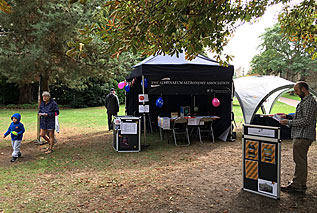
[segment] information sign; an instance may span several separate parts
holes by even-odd
[[[243,140],[242,138],[243,145],[243,190],[251,192],[276,199],[280,199],[280,162],[281,150],[280,129],[281,128],[277,127],[250,125],[245,124],[243,128]]]

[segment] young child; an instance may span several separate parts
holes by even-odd
[[[24,131],[25,133],[24,125],[20,122],[21,118],[21,115],[18,113],[16,113],[12,115],[11,120],[13,121],[10,125],[7,132],[4,134],[3,138],[4,138],[11,133],[11,141],[12,147],[13,149],[11,162],[15,162],[19,156],[20,158],[21,156],[20,148],[23,135]]]

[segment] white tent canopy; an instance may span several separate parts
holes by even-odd
[[[235,79],[234,78],[235,94],[240,104],[243,114],[245,123],[249,124],[260,107],[261,107],[263,114],[269,114],[275,102],[279,97],[283,93],[293,88],[295,83],[279,77],[275,76],[249,76]]]

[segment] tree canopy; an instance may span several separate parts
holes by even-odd
[[[232,57],[228,55],[221,56],[224,47],[237,27],[245,22],[249,22],[255,20],[263,15],[268,6],[280,3],[282,3],[287,7],[288,0],[281,0],[247,1],[235,0],[231,1],[225,0],[218,1],[208,0],[149,0],[145,1],[141,0],[128,1],[122,0],[111,0],[102,5],[101,9],[102,18],[95,24],[83,30],[81,33],[88,35],[94,33],[100,36],[105,43],[109,44],[105,51],[113,53],[113,56],[118,56],[123,52],[130,50],[148,55],[163,53],[164,54],[173,54],[185,51],[189,59],[193,58],[199,53],[204,52],[206,49],[216,54],[217,60],[229,61]],[[315,1],[311,0],[299,3],[299,10],[304,9],[300,5],[309,4],[316,7]],[[280,20],[286,20],[285,16],[281,15]],[[290,27],[285,24],[285,28]],[[307,30],[313,30],[312,27]],[[314,34],[311,34],[315,40]],[[306,19],[305,15],[302,19]]]
[[[191,59],[207,49],[215,53],[218,61],[230,62],[231,56],[227,55],[221,56],[224,47],[237,27],[246,22],[254,21],[263,15],[268,6],[281,3],[286,6],[279,18],[283,33],[293,41],[307,53],[316,57],[316,2],[312,0],[304,0],[292,7],[287,5],[291,0],[230,0],[134,0],[130,1],[122,0],[97,1],[79,0],[50,1],[36,0],[32,1],[0,0],[0,67],[1,73],[11,81],[21,85],[38,79],[40,75],[48,79],[57,79],[73,84],[76,80],[88,75],[110,76],[114,79],[123,72],[122,66],[126,66],[125,69],[135,61],[129,51],[146,55],[161,54],[177,54],[181,52],[186,52],[187,58]],[[116,65],[109,56],[119,56],[125,65]],[[266,50],[263,54],[273,55]],[[70,8],[69,4],[77,2],[82,4],[73,4]],[[65,51],[72,59],[64,55]],[[79,27],[80,36],[76,32]],[[69,41],[67,46],[65,41]]]
[[[11,13],[11,6],[4,0],[0,0],[0,10],[8,14]]]
[[[283,10],[279,17],[279,21],[281,24],[281,30],[291,41],[295,41],[304,48],[307,53],[311,54],[313,59],[317,57],[317,27],[316,23],[317,17],[317,5],[316,0],[305,0],[300,4],[292,6],[286,6]]]
[[[65,5],[55,1],[44,2],[39,0],[28,0],[24,1],[9,1],[13,4],[11,14],[0,16],[0,20],[2,32],[0,39],[0,66],[1,74],[8,78],[8,81],[16,83],[20,88],[33,82],[38,81],[41,75],[46,83],[45,89],[48,89],[47,84],[48,80],[56,78],[70,78],[73,72],[70,72],[75,69],[79,70],[78,65],[65,55],[67,48],[65,40],[70,40],[76,33],[75,26],[80,16],[74,17],[76,14],[69,10]]]
[[[41,0],[29,0],[21,1],[12,0],[8,1],[12,6],[11,13],[0,15],[0,70],[2,75],[10,82],[17,84],[20,89],[20,96],[27,93],[30,84],[39,80],[41,75],[43,82],[43,89],[48,90],[48,82],[54,83],[56,81],[63,85],[68,85],[68,87],[83,87],[82,82],[89,82],[85,80],[91,76],[104,82],[115,80],[122,80],[125,73],[136,61],[136,57],[127,52],[119,59],[112,59],[108,53],[102,54],[102,47],[106,45],[99,37],[95,37],[91,38],[89,44],[85,45],[85,53],[79,60],[69,57],[65,54],[69,48],[77,39],[77,33],[79,28],[94,21],[95,20],[90,18],[94,16],[96,6],[102,1],[95,1],[85,5],[73,5],[71,8],[67,0],[62,1],[58,0],[43,1]],[[25,103],[25,99],[19,102]]]
[[[261,54],[254,56],[251,62],[252,72],[253,73],[264,75],[269,75],[271,74],[284,76],[291,80],[295,80],[295,76],[299,74],[303,80],[308,77],[317,65],[317,61],[311,58],[309,54],[305,52],[305,49],[296,41],[290,42],[287,36],[281,32],[281,28],[279,24],[276,24],[275,26],[266,29],[265,33],[261,36],[262,42],[260,46],[261,50]]]
[[[284,3],[285,7],[279,18],[284,33],[292,40],[297,40],[304,48],[309,53],[315,58],[317,54],[316,47],[316,35],[317,31],[316,22],[316,0],[304,0],[292,7],[286,4],[291,0],[265,0],[261,1],[253,0],[248,1],[236,0],[229,1],[225,0],[216,1],[212,0],[137,0],[130,1],[121,0],[112,0],[99,4],[101,8],[101,17],[97,23],[89,26],[82,30],[81,34],[97,33],[107,45],[105,51],[113,53],[113,56],[118,56],[123,52],[130,50],[134,52],[140,52],[146,55],[151,55],[160,53],[169,54],[179,53],[185,51],[189,59],[204,51],[205,48],[217,54],[217,60],[223,59],[220,56],[224,47],[230,38],[230,36],[239,25],[253,20],[263,15],[268,6],[279,3]],[[79,41],[78,45],[74,45],[71,50],[70,55],[82,55],[83,46],[79,44],[84,42]],[[4,0],[0,0],[0,10],[10,14],[11,6]],[[230,60],[231,56],[225,55],[226,62]],[[85,4],[88,0],[80,0],[80,4]],[[78,0],[69,0],[70,3],[78,2]],[[87,37],[83,41],[88,43]]]
[[[224,0],[220,1],[204,0],[153,0],[145,1],[137,0],[133,1],[115,0],[111,0],[102,6],[102,18],[98,23],[86,29],[82,32],[88,34],[92,32],[98,34],[104,42],[108,42],[107,51],[113,52],[115,57],[128,50],[135,52],[139,51],[146,55],[150,55],[162,53],[167,54],[173,54],[185,51],[189,59],[195,57],[198,53],[203,52],[207,48],[217,54],[219,60],[224,47],[231,35],[239,25],[246,21],[251,21],[263,15],[268,6],[280,2],[287,2],[286,0],[244,1],[238,0],[230,1]],[[230,60],[230,56],[225,56],[226,61]]]

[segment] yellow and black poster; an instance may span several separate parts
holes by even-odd
[[[267,163],[275,164],[276,160],[274,159],[276,158],[275,155],[275,144],[263,143],[261,145],[261,161]]]
[[[250,124],[245,124],[243,128],[242,151],[243,155],[243,189],[247,191],[276,199],[279,199],[280,195],[280,173],[281,149],[280,128],[278,127],[254,125]],[[267,134],[269,132],[272,134]]]
[[[246,140],[245,154],[245,158],[253,160],[258,160],[258,155],[259,151],[258,153],[259,142],[256,141]]]
[[[245,170],[246,178],[253,179],[253,180],[257,180],[258,178],[258,162],[256,161],[249,160],[245,160]]]

